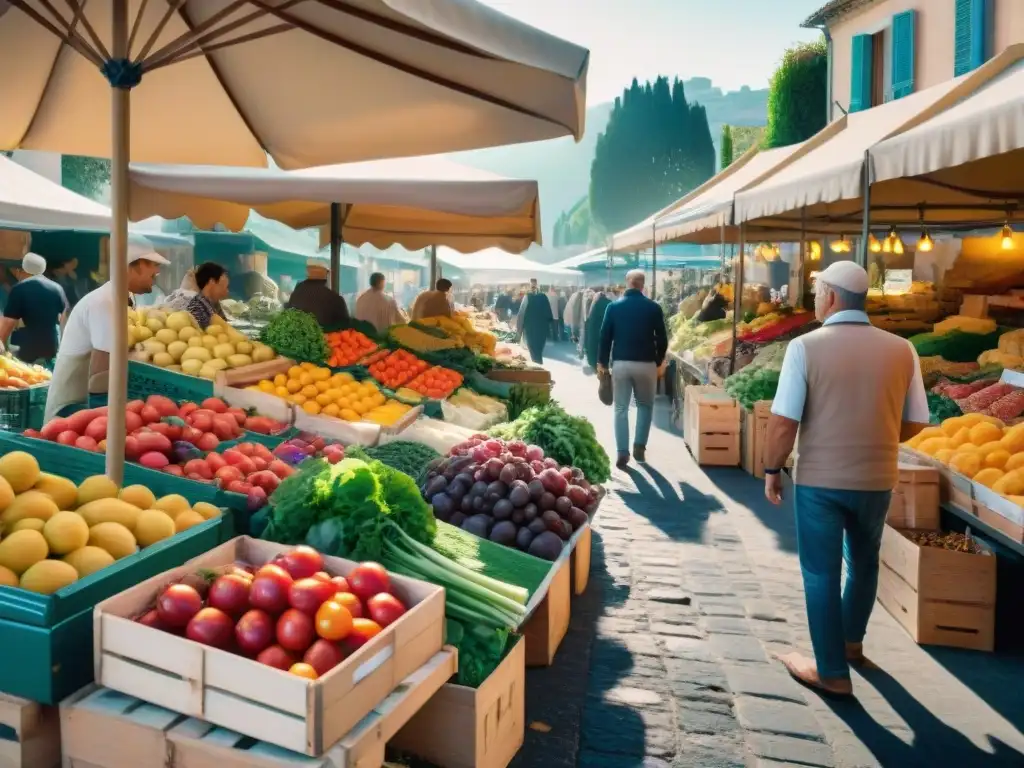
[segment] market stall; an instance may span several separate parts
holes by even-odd
[[[580,282],[581,275],[578,270],[552,265],[543,265],[507,251],[498,246],[471,253],[459,253],[451,248],[438,248],[438,261],[459,271],[469,285],[477,284],[491,286],[525,285],[535,278],[542,285],[574,286]]]

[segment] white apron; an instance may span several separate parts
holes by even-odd
[[[58,355],[48,390],[44,416],[44,423],[56,417],[62,409],[73,404],[84,403],[88,401],[91,352],[83,355]]]

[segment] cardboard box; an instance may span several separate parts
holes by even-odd
[[[893,494],[886,520],[892,526],[899,529],[912,529],[935,530],[939,527],[940,504],[939,473],[936,468],[900,462],[899,467],[899,480]]]
[[[994,644],[996,581],[996,557],[990,552],[986,554],[966,553],[919,545],[888,524],[884,528],[880,557],[878,600],[918,643],[991,651]]]
[[[292,548],[243,536],[232,540],[174,570],[161,574],[98,604],[94,612],[94,660],[98,684],[160,706],[307,755],[321,755],[366,716],[406,678],[442,649],[444,622],[444,590],[432,584],[393,575],[392,587],[409,611],[321,678],[311,681],[271,668],[239,655],[203,645],[132,621],[152,606],[158,593],[166,586],[198,571],[244,562],[260,566]],[[325,557],[325,570],[334,575],[347,575],[357,564],[340,558]]]
[[[443,686],[392,740],[392,746],[446,768],[506,768],[523,744],[525,729],[525,641],[520,637],[493,673],[476,689],[450,683]]]

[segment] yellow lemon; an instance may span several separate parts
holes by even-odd
[[[305,372],[310,372],[316,369],[318,367],[314,364],[309,362],[304,362],[299,365]]]
[[[315,385],[316,389],[321,393],[326,392],[330,387],[330,382],[327,380],[316,380]]]
[[[275,394],[279,397],[285,398],[289,398],[292,393],[291,393],[287,387],[283,386],[279,386],[274,390],[274,394]]]
[[[331,397],[327,393],[321,392],[315,398],[316,402],[319,406],[324,407],[332,403],[333,401]]]
[[[329,398],[330,402],[336,402],[342,395],[340,390],[336,388],[329,388],[326,392],[322,393]]]
[[[309,400],[302,404],[303,410],[311,415],[315,415],[319,414],[321,410],[321,406],[314,400]]]
[[[284,374],[277,374],[273,380],[273,384],[277,387],[282,387],[286,385],[288,380],[288,376]]]
[[[300,393],[296,393],[291,395],[289,399],[293,403],[297,405],[303,405],[306,401],[306,397]]]
[[[273,382],[269,380],[263,380],[259,382],[258,387],[260,391],[268,393],[273,393],[275,390],[275,386]]]
[[[354,422],[360,420],[360,415],[352,409],[348,408],[343,408],[339,413],[340,417],[345,420]]]
[[[332,375],[329,368],[317,368],[311,372],[314,380],[318,382],[323,381],[328,381]]]
[[[307,398],[315,398],[319,393],[315,385],[307,384],[300,390],[301,394]]]
[[[338,405],[334,403],[329,403],[324,406],[321,412],[323,415],[333,417],[339,417],[340,409]]]
[[[298,379],[290,378],[286,385],[286,389],[291,393],[297,393],[302,389],[302,385]]]
[[[303,387],[313,384],[313,379],[310,373],[304,372],[297,378]]]

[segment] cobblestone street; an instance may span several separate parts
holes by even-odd
[[[591,578],[587,594],[574,600],[571,628],[551,669],[527,671],[527,743],[513,764],[518,768],[580,768],[778,766],[1024,766],[1024,699],[1014,681],[1024,680],[1024,659],[917,646],[881,607],[875,606],[865,650],[879,668],[853,676],[857,702],[828,705],[790,680],[773,654],[792,648],[809,649],[791,507],[773,508],[763,499],[761,483],[738,469],[702,470],[695,465],[679,435],[670,428],[669,403],[661,397],[648,450],[650,466],[616,472],[596,520]],[[598,402],[595,379],[583,371],[566,343],[549,350],[545,362],[556,381],[555,396],[573,410],[591,419],[606,449],[613,448],[611,410]]]

